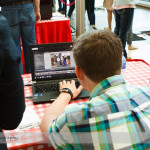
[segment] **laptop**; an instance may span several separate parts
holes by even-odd
[[[59,93],[59,82],[63,80],[75,80],[77,88],[80,85],[75,73],[75,62],[73,56],[72,50],[73,44],[72,42],[68,42],[66,43],[58,43],[30,45],[31,59],[31,64],[32,82],[33,102],[34,103],[40,103],[49,102],[54,100],[58,97]],[[90,94],[87,90],[83,89],[77,99],[86,98],[87,98],[91,95]]]

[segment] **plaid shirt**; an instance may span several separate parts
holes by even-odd
[[[80,150],[85,149],[85,150],[89,149],[90,150],[94,149],[99,150],[130,150],[134,149],[139,150],[150,149],[150,88],[146,87],[141,87],[126,86],[124,79],[120,75],[116,75],[108,78],[99,83],[93,90],[90,97],[88,102],[78,103],[69,105],[65,108],[65,112],[61,114],[58,118],[51,123],[49,127],[49,137],[52,144],[56,149],[64,149],[68,150],[75,149]]]

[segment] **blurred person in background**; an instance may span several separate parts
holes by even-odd
[[[114,0],[113,2],[113,6],[115,14],[115,18],[116,22],[115,30],[116,36],[117,34],[120,39],[121,39],[124,50],[123,55],[124,55],[126,59],[127,57],[127,53],[125,47],[126,47],[127,35],[129,29],[132,24],[133,20],[134,12],[135,7],[136,9],[136,0],[129,1],[123,0]]]
[[[30,57],[29,45],[31,44],[35,44],[35,22],[37,22],[41,19],[40,12],[40,0],[8,0],[4,2],[3,1],[2,7],[1,14],[7,18],[13,39],[17,47],[20,57],[21,57],[21,42],[22,40],[23,52],[24,50],[25,66],[25,71],[26,73],[30,73],[31,72]],[[22,62],[21,60],[19,67],[21,75],[23,73],[23,69]],[[33,5],[34,2],[34,7]]]
[[[108,27],[105,27],[104,30],[111,30],[112,28],[111,24],[112,26],[112,14],[114,14],[114,10],[112,6],[113,4],[113,0],[104,0],[103,7],[105,7],[107,10],[107,15],[108,23]]]
[[[95,25],[95,11],[94,13],[95,5],[95,0],[85,0],[85,10],[87,10],[87,13],[90,24],[90,27],[91,25],[93,29],[96,30],[97,30],[97,29]]]

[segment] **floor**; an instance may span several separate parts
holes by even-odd
[[[140,7],[142,6],[137,6],[134,13],[133,28],[133,33],[138,34],[138,33],[140,34],[142,30],[143,31],[150,31],[150,8]],[[150,65],[150,36],[146,35],[140,35],[146,40],[134,41],[131,43],[135,46],[139,48],[136,50],[128,50],[128,44],[126,48],[126,49],[128,52],[128,56],[132,58],[133,59],[142,59],[149,63]],[[107,26],[107,11],[103,9],[102,5],[102,1],[95,0],[95,10],[96,22],[96,26],[99,30],[103,30],[105,26],[106,28]],[[89,23],[87,16],[87,12],[85,15],[85,24],[86,32],[93,30]],[[73,27],[72,30],[73,31],[75,27],[76,16],[74,11],[70,21],[71,26]],[[112,25],[112,31],[114,30],[115,24],[114,18],[113,16]],[[75,34],[76,33],[72,33],[74,41],[76,37]],[[58,10],[58,5],[56,0],[56,10]],[[68,6],[67,9],[69,9]]]

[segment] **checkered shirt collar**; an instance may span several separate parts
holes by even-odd
[[[103,80],[98,84],[94,87],[91,93],[89,100],[90,100],[95,97],[99,95],[108,89],[108,88],[120,85],[125,84],[125,81],[121,75],[117,75],[109,77],[104,80]]]

